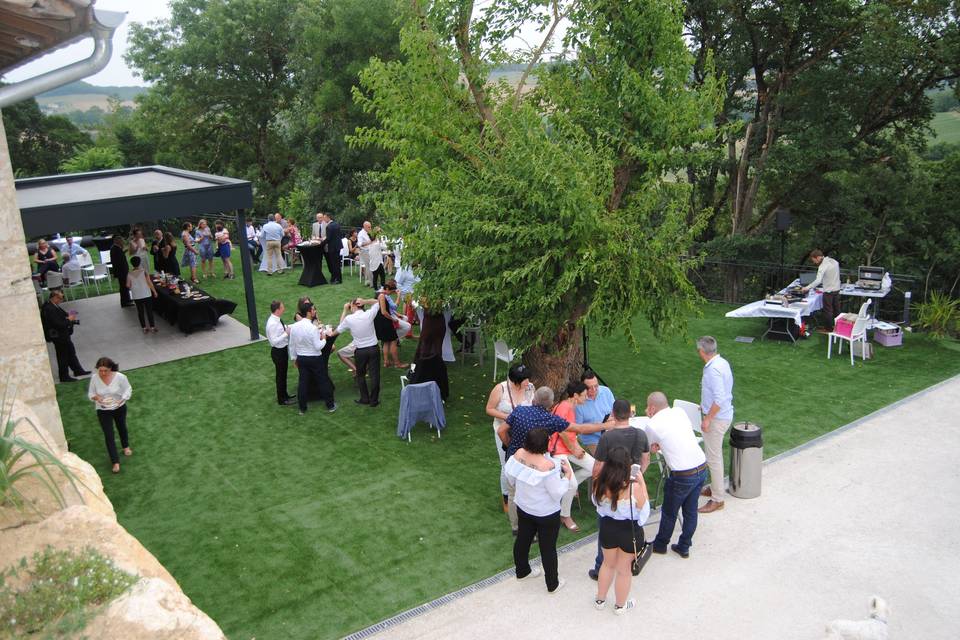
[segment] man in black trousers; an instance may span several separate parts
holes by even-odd
[[[41,318],[46,338],[54,344],[58,368],[58,375],[61,382],[72,382],[77,380],[68,374],[71,369],[75,376],[89,375],[90,371],[84,370],[77,357],[76,351],[71,338],[73,327],[78,321],[74,313],[68,313],[59,306],[64,301],[64,293],[60,290],[52,290],[48,299],[41,307]]]
[[[114,276],[118,279],[119,285],[121,307],[127,307],[134,306],[127,285],[127,278],[129,270],[126,254],[124,250],[124,239],[119,235],[114,235],[113,240],[113,245],[110,250],[111,263]]]
[[[288,395],[287,384],[289,357],[288,347],[289,343],[290,328],[286,326],[281,317],[285,310],[283,303],[278,300],[273,300],[270,305],[271,313],[266,323],[266,335],[271,345],[271,358],[275,367],[275,382],[278,405],[292,405],[296,400]]]
[[[329,213],[323,213],[326,224],[325,232],[326,252],[326,258],[328,269],[331,275],[330,284],[342,284],[341,262],[342,238],[341,226],[335,221]]]

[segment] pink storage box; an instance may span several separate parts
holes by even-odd
[[[848,338],[852,336],[855,321],[842,316],[836,319],[835,324],[834,333]]]
[[[893,329],[876,330],[874,336],[874,340],[878,343],[887,347],[902,346],[903,334],[902,330],[900,327]]]

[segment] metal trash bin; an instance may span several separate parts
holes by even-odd
[[[730,488],[729,493],[735,497],[745,499],[759,497],[761,493],[761,483],[763,455],[762,428],[757,425],[746,421],[734,424],[730,431],[730,441],[731,453],[729,477],[730,481]]]

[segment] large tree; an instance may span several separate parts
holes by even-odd
[[[718,73],[725,80],[725,100],[716,123],[739,125],[714,138],[712,148],[725,151],[725,158],[708,167],[689,167],[687,177],[695,186],[696,203],[715,212],[706,239],[714,239],[711,249],[741,257],[758,248],[756,237],[767,232],[779,206],[789,206],[802,224],[810,224],[823,209],[804,208],[803,202],[823,207],[817,193],[829,188],[825,176],[830,172],[870,171],[870,167],[890,156],[892,147],[901,142],[919,144],[931,114],[931,104],[924,92],[960,75],[960,34],[956,3],[951,0],[900,1],[802,0],[687,0],[686,11],[687,34],[698,61],[694,71],[697,81],[712,82]],[[732,300],[739,299],[742,269],[732,268],[726,294]]]
[[[682,260],[702,217],[690,208],[689,185],[670,178],[673,171],[701,160],[701,143],[716,134],[710,129],[720,96],[708,79],[697,91],[688,86],[693,59],[682,38],[682,4],[665,0],[648,2],[511,0],[476,9],[470,0],[412,1],[401,32],[402,61],[374,60],[362,76],[363,92],[357,92],[358,103],[378,117],[379,125],[358,130],[353,144],[388,149],[394,157],[374,198],[405,238],[405,258],[419,264],[422,277],[419,292],[429,301],[450,303],[459,313],[483,316],[489,332],[522,349],[537,381],[559,388],[579,372],[582,361],[580,329],[588,323],[593,331],[630,333],[633,319],[642,312],[658,334],[680,332],[697,296],[685,276]],[[528,54],[511,54],[506,47],[524,24],[540,24],[540,39]],[[491,64],[518,59],[526,65],[516,84],[489,82]],[[569,20],[564,43],[573,56],[548,66],[542,57],[562,21]]]
[[[256,203],[261,208],[272,207],[285,188],[295,161],[284,137],[287,124],[282,115],[290,104],[296,88],[287,62],[294,42],[293,17],[301,2],[290,0],[172,0],[170,19],[131,27],[130,48],[126,58],[146,80],[154,83],[149,92],[138,98],[143,132],[157,147],[157,160],[193,169],[250,178],[256,185]]]
[[[334,211],[341,222],[359,225],[369,210],[359,202],[369,171],[383,169],[389,162],[389,155],[383,150],[372,148],[362,149],[348,147],[345,137],[358,127],[372,124],[375,119],[352,101],[351,92],[359,83],[359,74],[374,55],[383,60],[393,60],[399,56],[397,0],[304,0],[296,14],[294,28],[298,35],[291,56],[290,66],[297,79],[297,91],[288,117],[290,145],[299,152],[294,183],[304,192],[312,206]]]

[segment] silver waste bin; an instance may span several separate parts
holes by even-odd
[[[763,458],[762,439],[762,430],[758,425],[748,422],[741,422],[735,424],[730,431],[730,441],[731,453],[729,477],[730,481],[730,494],[738,498],[752,498],[759,497],[761,493],[761,476]]]

